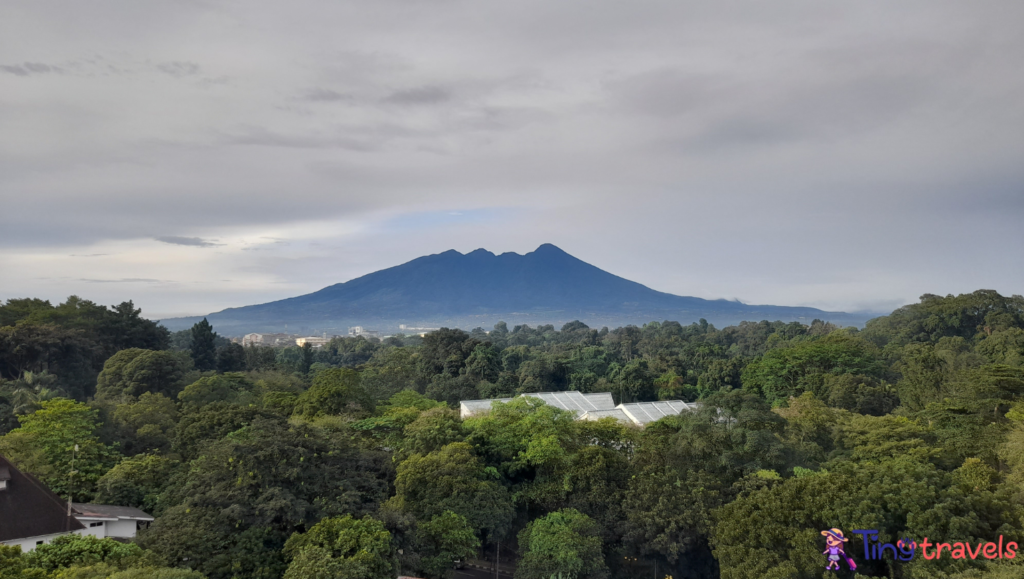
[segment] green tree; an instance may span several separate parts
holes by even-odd
[[[255,401],[251,397],[251,393],[255,385],[244,373],[227,373],[202,378],[187,386],[177,395],[185,411],[201,407],[217,402],[244,402]],[[248,395],[251,400],[243,400]]]
[[[420,524],[417,533],[419,544],[424,547],[426,555],[423,559],[423,569],[432,579],[447,579],[453,576],[453,562],[457,560],[464,561],[476,555],[480,547],[480,542],[466,518],[451,511],[447,511],[428,520]]]
[[[368,516],[358,519],[347,516],[323,519],[305,533],[296,533],[289,538],[283,550],[292,561],[284,575],[284,579],[391,579],[395,574],[397,559],[391,543],[391,536],[382,523]]]
[[[102,476],[97,483],[96,501],[101,504],[137,507],[151,514],[158,515],[160,495],[173,481],[173,477],[180,465],[178,461],[165,457],[153,455],[138,455],[123,460]]]
[[[348,368],[330,368],[317,373],[310,388],[299,396],[295,409],[295,413],[309,418],[355,412],[359,413],[370,412],[374,409],[374,400],[362,386],[359,372]]]
[[[203,371],[216,369],[216,335],[211,324],[205,318],[201,321],[193,325],[190,331],[190,353],[194,364],[196,368]]]
[[[610,576],[601,549],[601,542],[596,524],[588,517],[573,509],[563,509],[530,522],[519,535],[520,560],[515,575],[516,579],[545,579],[560,573],[575,579],[598,579]]]
[[[743,388],[760,394],[770,402],[801,394],[805,391],[810,391],[823,400],[825,375],[858,374],[877,376],[883,372],[885,366],[878,358],[877,348],[869,342],[845,332],[834,332],[818,340],[799,342],[791,347],[774,349],[750,364],[742,372]]]
[[[443,407],[438,407],[426,410],[404,428],[404,438],[403,448],[410,453],[426,454],[440,449],[448,444],[465,440],[461,419],[456,411]]]
[[[512,517],[512,504],[507,492],[494,478],[473,454],[469,443],[457,442],[425,455],[415,454],[399,464],[395,484],[396,494],[388,502],[389,507],[412,513],[418,520],[428,520],[447,511],[453,512],[466,518],[475,530],[485,530],[490,533],[500,532],[506,528]]]
[[[119,542],[113,539],[102,539],[89,535],[77,535],[73,534],[58,537],[49,542],[38,546],[24,557],[25,566],[39,568],[49,572],[67,568],[77,565],[85,566],[100,563],[104,563],[118,569],[124,569],[132,565],[143,564],[152,565],[161,561],[152,554],[145,551],[136,544]]]
[[[182,379],[191,364],[178,353],[167,351],[157,351],[133,348],[120,351],[106,361],[97,379],[97,398],[119,400],[137,397],[147,392],[163,394],[170,397],[175,397],[183,386]]]
[[[413,390],[422,392],[424,385],[420,378],[418,367],[419,356],[415,348],[399,347],[391,347],[377,350],[362,372],[362,382],[365,388],[375,400],[386,400],[392,396],[404,390]]]
[[[37,476],[60,496],[67,496],[69,491],[73,490],[75,499],[81,502],[92,497],[97,480],[119,459],[117,452],[101,442],[96,434],[98,423],[97,412],[85,405],[71,400],[59,398],[43,402],[40,409],[31,414],[19,417],[20,426],[0,439],[0,453],[25,470]],[[73,450],[78,444],[78,452]]]
[[[239,372],[247,370],[246,357],[246,352],[242,345],[237,343],[232,342],[218,349],[217,354],[217,361],[216,365],[219,372]]]
[[[170,450],[178,417],[177,407],[171,399],[162,394],[145,392],[134,402],[117,405],[113,415],[114,422],[120,426],[125,435],[122,446],[126,454],[135,454],[148,451],[165,452]]]
[[[272,413],[263,411],[253,406],[241,406],[221,401],[198,406],[186,406],[175,430],[175,437],[172,449],[187,459],[196,458],[206,445],[220,439],[230,433],[249,425],[258,417],[281,419]]]
[[[189,566],[205,573],[213,579],[226,579],[236,575],[281,574],[287,566],[280,553],[286,539],[295,531],[302,531],[323,518],[352,513],[360,515],[377,510],[379,502],[386,496],[388,464],[380,453],[365,451],[354,444],[348,431],[339,432],[313,427],[303,423],[290,424],[284,417],[255,414],[245,426],[222,423],[217,416],[209,416],[213,433],[222,426],[229,432],[221,438],[200,444],[187,470],[165,489],[162,498],[170,506],[141,538],[142,544],[172,561],[190,560]]]
[[[0,545],[0,579],[21,579],[25,577],[22,572],[25,566],[20,545],[12,546]]]

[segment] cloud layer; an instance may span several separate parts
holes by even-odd
[[[96,3],[44,2],[8,6],[0,30],[0,272],[0,298],[34,295],[58,300],[74,292],[106,303],[132,298],[153,315],[194,314],[294,295],[448,248],[525,252],[547,241],[616,274],[677,294],[836,309],[884,309],[929,293],[955,293],[985,287],[1008,293],[1024,293],[1024,99],[1022,5],[1004,2],[915,1],[892,3],[605,1],[474,3],[467,0],[252,3],[102,0]]]

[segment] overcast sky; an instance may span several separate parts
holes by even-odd
[[[532,0],[212,1],[0,1],[0,298],[35,296],[58,301],[73,293],[108,305],[132,298],[151,317],[192,314],[289,297],[446,249],[526,252],[547,241],[603,269],[666,292],[755,303],[878,311],[916,300],[921,293],[960,293],[985,288],[1024,294],[1024,2],[1007,1],[684,1]]]

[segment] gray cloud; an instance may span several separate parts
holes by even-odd
[[[194,76],[200,73],[200,66],[196,63],[192,62],[174,61],[156,64],[158,70],[166,74],[176,77]]]
[[[226,141],[233,144],[269,147],[279,147],[301,149],[345,149],[353,151],[369,151],[375,148],[377,139],[366,135],[362,137],[325,134],[318,130],[313,133],[287,134],[281,134],[264,128],[254,127],[246,127],[231,135],[225,137]]]
[[[91,279],[83,278],[78,281],[90,283],[167,283],[166,280],[143,278],[132,278],[110,279]]]
[[[705,297],[742,296],[748,302],[860,309],[985,286],[1016,294],[1024,284],[1024,194],[1023,76],[1024,38],[1018,33],[1024,4],[915,0],[898,3],[824,3],[799,0],[684,3],[666,0],[491,3],[469,11],[460,3],[292,2],[155,4],[142,15],[126,0],[112,0],[99,6],[68,3],[59,14],[31,2],[0,25],[10,47],[0,78],[0,181],[0,269],[16,267],[26,275],[4,283],[4,291],[59,298],[77,291],[74,279],[176,279],[177,285],[93,283],[86,289],[111,304],[128,295],[163,312],[193,313],[294,295],[443,249],[527,252],[549,241],[599,266],[664,291]],[[168,243],[217,250],[193,252],[186,268]],[[450,211],[470,216],[456,223],[429,219]],[[187,231],[191,237],[152,238],[163,231]],[[288,237],[289,244],[271,244],[262,237]],[[67,257],[103,253],[103,261]]]
[[[384,103],[403,105],[425,105],[442,103],[451,99],[451,94],[446,90],[442,88],[434,86],[425,86],[395,92],[382,99]]]
[[[154,238],[158,241],[169,244],[200,247],[210,247],[222,245],[211,241],[196,237],[164,236]]]
[[[25,62],[19,65],[0,65],[0,70],[18,76],[27,76],[41,74],[54,73],[58,74],[64,72],[61,68],[43,63],[29,62]]]
[[[322,88],[314,88],[304,92],[303,99],[312,102],[351,102],[355,98],[351,95],[340,93],[333,90]]]

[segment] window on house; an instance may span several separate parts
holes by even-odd
[[[44,544],[44,541],[40,540],[41,541],[37,541],[36,544],[38,546]]]
[[[98,527],[103,525],[103,522],[92,522],[88,525],[91,527]]]

